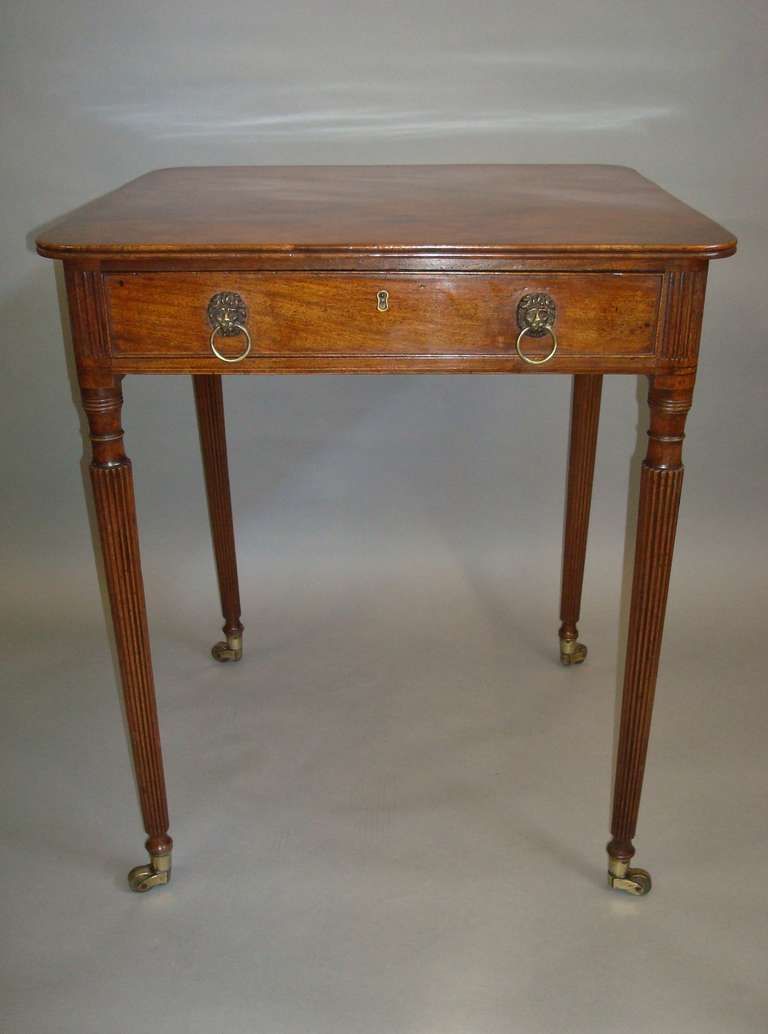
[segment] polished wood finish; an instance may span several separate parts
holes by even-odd
[[[602,379],[608,373],[646,374],[651,378],[649,445],[643,471],[609,854],[613,885],[645,892],[651,883],[622,869],[631,858],[650,729],[682,476],[681,444],[696,371],[708,261],[735,251],[733,235],[631,170],[614,166],[421,166],[395,167],[165,169],[140,178],[50,226],[38,238],[39,253],[64,260],[75,359],[93,444],[92,478],[140,798],[153,863],[149,874],[162,883],[170,844],[129,462],[121,445],[119,377],[125,373],[193,374],[225,633],[238,635],[241,625],[225,440],[221,376],[241,373],[565,373],[574,374],[561,607],[561,637],[573,644],[579,618]],[[527,366],[514,352],[517,301],[523,293],[550,293],[557,306],[558,353],[542,366]],[[211,294],[235,290],[247,301],[254,350],[243,363],[226,364],[212,354],[206,311]],[[238,353],[243,339],[219,337],[220,348]],[[390,292],[389,310],[376,311],[379,290]],[[525,340],[528,355],[540,356],[545,343]]]
[[[89,204],[42,231],[37,247],[49,257],[182,254],[328,252],[523,254],[680,254],[708,258],[733,252],[736,242],[728,231],[682,203],[630,168],[604,165],[425,165],[421,166],[211,167],[162,169],[147,174]]]
[[[64,271],[68,301],[71,332],[79,384],[81,388],[113,387],[115,380],[112,364],[105,296],[102,276],[96,271],[65,262]]]
[[[666,304],[664,308],[664,324],[660,338],[660,366],[667,362],[674,367],[690,367],[697,362],[707,276],[707,266],[695,269],[670,271],[666,278]]]
[[[557,299],[556,329],[559,346],[553,369],[570,357],[599,357],[615,360],[652,356],[656,348],[658,312],[662,287],[661,274],[639,273],[541,275],[449,273],[359,275],[311,273],[140,273],[110,275],[105,278],[113,353],[117,362],[123,357],[211,358],[208,300],[220,291],[237,292],[246,303],[253,348],[241,368],[257,367],[264,357],[357,355],[394,356],[488,355],[509,357],[514,365],[524,365],[515,352],[517,304],[524,294],[547,293]],[[218,339],[217,348],[233,357],[242,351],[242,336]],[[536,357],[549,352],[550,339],[526,339],[526,353]],[[383,289],[388,293],[387,311],[380,311],[376,300]]]
[[[223,629],[225,636],[242,636],[241,611],[228,465],[222,384],[220,376],[196,376],[192,378],[198,425],[215,562],[224,624]]]
[[[344,355],[310,354],[258,355],[255,341],[251,354],[245,360],[227,366],[211,354],[191,356],[144,356],[122,355],[113,357],[110,368],[116,374],[213,374],[225,376],[246,374],[255,375],[290,374],[417,374],[455,373],[460,374],[566,374],[589,373],[598,365],[603,373],[624,374],[651,374],[660,367],[654,355],[596,357],[558,352],[551,361],[540,366],[529,366],[513,352],[499,350],[495,355],[478,353],[391,355],[363,353]],[[224,347],[224,355],[234,351],[240,339],[231,339]],[[526,339],[526,353],[535,356],[540,355],[541,343],[530,348]]]
[[[615,782],[611,840],[607,850],[612,857],[628,862],[636,852],[633,845],[648,746],[683,475],[682,448],[686,418],[691,405],[694,377],[689,375],[653,378],[648,400],[651,414],[647,454],[642,468],[634,569]]]
[[[82,389],[82,403],[89,423],[92,454],[90,473],[109,597],[126,714],[143,821],[148,837],[145,847],[152,856],[161,856],[171,851],[172,841],[168,833],[169,823],[141,567],[131,464],[123,449],[123,433],[120,423],[122,396],[117,384],[110,388]]]
[[[577,624],[579,620],[585,563],[595,461],[603,376],[599,375],[577,375],[573,379],[565,523],[560,617],[561,625],[559,633],[561,640],[576,640],[578,636]]]

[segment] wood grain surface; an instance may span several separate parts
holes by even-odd
[[[555,322],[561,356],[638,356],[654,354],[662,277],[650,273],[564,274],[383,274],[378,276],[330,273],[112,273],[105,277],[112,345],[114,356],[211,356],[211,326],[207,317],[208,301],[220,291],[238,292],[248,307],[247,325],[254,345],[245,367],[266,356],[514,354],[518,328],[515,310],[523,294],[547,292],[558,307]],[[525,352],[535,356],[550,351],[551,338],[525,337]],[[243,349],[241,335],[230,338],[217,337],[217,349],[234,357]],[[379,312],[377,300],[379,291],[388,291],[388,310]]]
[[[600,253],[665,253],[717,257],[734,252],[734,235],[634,171],[619,165],[483,165],[212,167],[171,168],[150,172],[44,228],[36,239],[39,252],[49,257],[130,254],[302,252],[321,251],[359,252],[521,254]]]

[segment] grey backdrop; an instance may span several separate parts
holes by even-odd
[[[626,1008],[638,1030],[757,1031],[765,1027],[765,930],[727,887],[747,885],[764,908],[754,866],[764,848],[764,646],[768,140],[765,2],[443,2],[216,3],[28,0],[4,4],[2,43],[2,206],[1,265],[3,534],[4,782],[9,794],[5,871],[24,872],[6,898],[8,942],[5,1032],[64,1030],[380,1031],[611,1030],[611,1008]],[[641,818],[640,861],[657,862],[666,879],[645,903],[605,901],[595,889],[603,863],[628,491],[636,471],[644,417],[633,378],[606,378],[584,613],[590,662],[567,682],[555,664],[568,378],[238,378],[225,382],[248,657],[238,669],[215,668],[205,655],[219,625],[189,382],[179,378],[127,379],[124,424],[133,461],[180,873],[174,887],[139,900],[122,893],[123,870],[143,857],[86,515],[79,418],[71,400],[53,264],[36,256],[29,240],[39,225],[149,169],[187,163],[584,162],[627,163],[730,228],[740,239],[738,257],[712,264],[696,397],[686,440],[686,476],[648,795]],[[489,856],[453,859],[450,835],[412,869],[402,860],[440,810],[423,782],[428,748],[380,762],[382,727],[396,744],[448,714],[442,734],[465,730],[435,800],[468,804],[456,828]],[[345,867],[324,839],[329,795],[371,778],[378,757],[384,773],[351,828]],[[475,794],[463,785],[476,737],[493,741],[498,722],[513,738],[529,731],[544,760],[511,768],[509,739],[479,763],[490,782]],[[303,798],[292,781],[316,742],[319,753]],[[516,781],[536,818],[532,825],[507,810]],[[502,890],[493,881],[497,859],[520,855],[519,867]],[[391,770],[412,779],[399,828]],[[623,954],[629,927],[642,960],[629,986]],[[382,873],[359,848],[362,839],[379,863],[395,841],[400,853]],[[472,825],[489,793],[498,804],[483,833]],[[692,851],[712,859],[711,873],[689,879]],[[251,789],[264,783],[276,800],[256,813]],[[597,1000],[586,989],[604,981],[615,964],[614,990]],[[524,830],[513,849],[495,840],[497,829]],[[365,917],[386,899],[374,940]],[[382,806],[389,817],[374,850],[370,845]],[[556,923],[568,951],[540,935]],[[491,884],[458,879],[468,863]],[[252,882],[237,883],[243,860],[253,861]],[[560,991],[546,991],[546,973],[561,973]],[[300,795],[290,835],[280,826]],[[591,964],[577,950],[594,939]],[[567,796],[583,775],[578,805]]]

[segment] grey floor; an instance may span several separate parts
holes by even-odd
[[[768,926],[763,569],[733,530],[712,550],[709,525],[686,518],[675,571],[638,844],[638,863],[653,871],[654,892],[639,900],[607,891],[605,882],[621,601],[621,537],[602,534],[616,515],[598,506],[581,627],[591,652],[584,667],[564,670],[555,656],[559,547],[532,534],[464,535],[441,509],[420,510],[417,496],[373,449],[378,471],[344,486],[346,525],[321,517],[348,457],[342,440],[292,480],[287,462],[259,510],[245,485],[237,490],[238,509],[251,514],[239,527],[247,655],[240,665],[218,665],[207,655],[219,624],[201,501],[180,530],[176,517],[145,523],[146,572],[176,862],[171,886],[140,896],[129,893],[124,874],[145,856],[104,618],[84,539],[52,566],[26,558],[7,619],[2,774],[6,794],[3,853],[1,1023],[2,1034],[208,1034],[556,1034],[743,1034],[768,1030]],[[504,524],[504,514],[472,462],[458,458],[466,479],[490,499],[480,529]],[[538,501],[530,492],[514,518],[535,531]],[[550,498],[563,490],[560,464]]]

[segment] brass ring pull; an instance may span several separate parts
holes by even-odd
[[[557,351],[558,347],[558,342],[555,330],[552,326],[547,325],[543,328],[550,333],[553,344],[550,352],[545,356],[541,358],[533,358],[525,355],[521,349],[521,343],[526,334],[533,334],[533,328],[530,326],[524,326],[517,338],[515,347],[518,355],[525,362],[532,365],[541,365],[551,360]],[[541,336],[539,333],[533,336]]]
[[[248,315],[247,307],[243,298],[236,292],[223,291],[216,294],[209,301],[207,309],[208,321],[212,328],[210,339],[210,347],[214,355],[224,363],[236,363],[244,360],[251,350],[251,337],[245,325]],[[225,356],[217,348],[215,342],[218,333],[227,338],[241,334],[245,337],[245,348],[239,355],[232,357]]]
[[[244,324],[234,322],[231,326],[242,334],[245,338],[246,344],[244,350],[238,355],[234,357],[228,357],[224,355],[216,348],[215,341],[216,335],[223,331],[220,325],[214,326],[210,338],[210,346],[213,353],[220,360],[227,363],[236,363],[241,361],[246,358],[250,351],[252,343],[250,335]],[[232,336],[230,333],[225,336]]]

